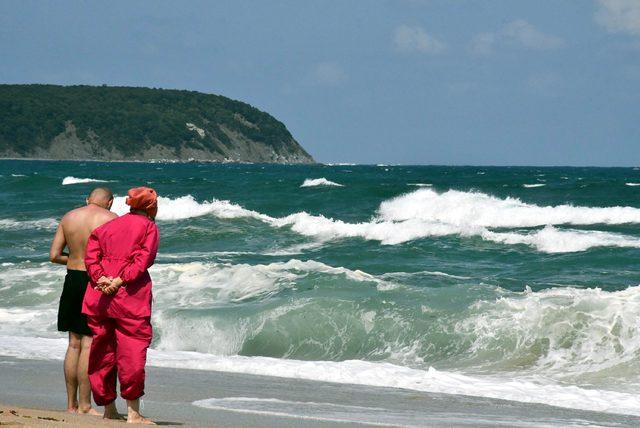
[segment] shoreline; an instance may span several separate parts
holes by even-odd
[[[312,163],[274,163],[233,161],[199,160],[195,159],[191,160],[154,159],[146,160],[115,160],[93,159],[74,159],[26,158],[0,157],[0,161],[39,161],[62,162],[131,163],[158,163],[181,164],[198,163],[228,165],[263,165],[286,166],[316,166],[339,167],[353,166],[390,167],[418,167],[473,168],[533,168],[556,169],[579,169],[583,168],[594,169],[629,169],[636,170],[640,167],[636,165],[621,166],[621,165],[608,166],[588,165],[527,165],[523,164],[511,165],[500,165],[486,164],[488,165],[458,164],[453,165],[445,164],[387,164],[365,163],[316,162]]]
[[[202,370],[147,367],[146,394],[143,398],[143,414],[165,425],[193,426],[197,427],[218,426],[251,427],[255,426],[278,427],[425,426],[474,426],[578,426],[593,425],[640,426],[640,417],[635,416],[576,410],[545,405],[440,393],[427,393],[410,390],[324,382]],[[60,419],[66,404],[61,361],[29,360],[0,356],[0,376],[3,380],[3,386],[0,390],[0,409],[20,407],[37,416]],[[85,416],[71,415],[75,426],[95,426],[96,418]],[[68,421],[37,420],[47,424],[34,426],[70,426]],[[125,409],[123,400],[118,399],[117,406],[121,413]],[[121,422],[107,421],[105,426],[123,426]],[[4,423],[9,416],[3,413],[0,420]],[[12,416],[15,422],[25,422]]]

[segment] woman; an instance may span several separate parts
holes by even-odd
[[[126,203],[131,207],[130,212],[99,227],[93,231],[87,244],[85,262],[90,281],[83,303],[83,313],[87,315],[88,324],[94,335],[90,353],[88,372],[95,403],[105,406],[104,418],[119,418],[115,405],[116,393],[116,377],[120,382],[121,397],[127,400],[128,412],[127,423],[154,423],[139,414],[139,399],[144,393],[146,354],[152,338],[152,328],[150,322],[152,298],[152,283],[147,269],[154,263],[159,241],[158,229],[154,221],[157,211],[157,194],[152,188],[139,187],[129,190]]]

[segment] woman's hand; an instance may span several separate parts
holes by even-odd
[[[101,276],[96,283],[96,285],[95,289],[101,291],[107,286],[110,285],[113,278],[111,277]]]
[[[109,283],[109,284],[103,287],[102,290],[103,294],[107,295],[111,295],[116,293],[118,289],[122,286],[123,282],[123,280],[119,277],[115,278],[112,278]]]

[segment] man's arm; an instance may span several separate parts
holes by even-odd
[[[102,251],[99,239],[95,229],[91,234],[88,240],[85,252],[85,257],[84,261],[87,272],[92,282],[102,287],[101,283],[104,278],[104,271],[101,264],[102,260]]]
[[[66,245],[66,240],[64,234],[62,223],[60,223],[55,234],[50,250],[50,261],[54,263],[66,265],[68,261],[68,254],[63,252]]]

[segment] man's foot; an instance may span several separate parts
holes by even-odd
[[[76,407],[70,407],[67,409],[67,413],[69,413],[73,414],[78,413],[78,408]]]
[[[149,419],[142,416],[143,415],[137,414],[130,414],[127,419],[127,423],[135,424],[156,425],[156,423]]]
[[[103,413],[101,413],[95,409],[93,408],[89,408],[88,410],[84,410],[78,409],[77,412],[79,414],[94,416],[103,416]]]

